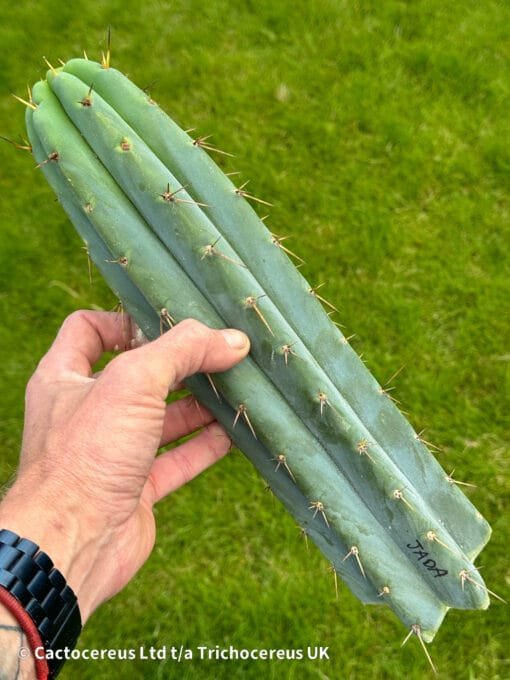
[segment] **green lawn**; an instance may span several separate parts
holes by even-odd
[[[466,491],[493,526],[494,537],[478,559],[489,587],[508,599],[510,590],[508,497],[509,329],[510,89],[510,4],[495,0],[378,0],[210,0],[67,2],[0,0],[3,10],[0,28],[0,134],[18,141],[24,134],[23,109],[12,97],[45,73],[42,54],[55,63],[87,52],[90,58],[99,58],[111,22],[113,63],[142,87],[152,84],[151,95],[184,127],[194,127],[237,157],[220,161],[227,171],[240,170],[254,192],[274,204],[267,224],[278,234],[292,234],[289,246],[307,261],[302,271],[311,283],[326,282],[327,296],[340,310],[340,319],[377,378],[383,383],[401,366],[396,394],[417,430],[440,447],[439,461],[459,479],[478,484]],[[64,679],[150,678],[207,679],[259,678],[412,680],[432,675],[416,638],[400,649],[406,631],[384,607],[364,607],[342,586],[338,603],[327,563],[311,545],[308,553],[297,529],[241,454],[236,452],[157,507],[159,537],[153,556],[126,590],[94,615],[81,637],[81,648],[123,648],[214,645],[253,649],[329,646],[329,661],[71,661],[60,675]],[[91,286],[82,245],[28,154],[1,144],[0,306],[3,322],[0,331],[0,483],[7,483],[15,469],[22,430],[24,385],[66,314],[80,307],[114,308],[116,301],[95,273]],[[508,608],[496,601],[488,612],[450,611],[430,650],[442,679],[508,680]]]

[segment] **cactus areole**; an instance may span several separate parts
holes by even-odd
[[[113,291],[149,339],[157,336],[180,320],[192,317],[212,327],[237,327],[249,334],[252,349],[248,359],[229,371],[211,376],[195,375],[186,382],[190,390],[217,418],[302,528],[321,550],[341,578],[362,602],[389,605],[406,627],[423,641],[431,641],[449,607],[472,609],[488,607],[488,592],[473,562],[490,536],[490,527],[440,465],[380,384],[375,380],[328,314],[323,297],[300,275],[280,238],[270,233],[252,207],[254,198],[243,186],[235,186],[207,154],[211,148],[204,138],[193,139],[170,119],[148,95],[114,68],[85,59],[73,59],[36,84],[25,116],[34,157],[84,241],[91,258]]]

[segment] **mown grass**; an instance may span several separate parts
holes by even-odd
[[[255,193],[274,203],[269,223],[274,232],[293,235],[292,248],[307,260],[303,271],[312,283],[327,282],[327,296],[340,308],[340,317],[375,375],[383,382],[404,364],[396,393],[417,429],[442,448],[438,456],[446,470],[479,486],[467,492],[494,527],[494,536],[480,558],[486,580],[495,591],[508,597],[508,398],[508,325],[510,132],[509,107],[510,8],[506,2],[398,1],[206,1],[66,3],[28,1],[6,6],[0,31],[0,133],[14,140],[23,132],[23,111],[10,96],[44,74],[43,54],[53,62],[87,52],[95,58],[105,46],[107,24],[113,25],[113,63],[144,87],[154,81],[152,95],[181,125],[214,134],[214,143],[236,155],[235,160],[220,159],[225,168],[241,171]],[[106,648],[202,644],[256,648],[329,646],[331,660],[289,662],[139,661],[70,662],[61,678],[308,678],[351,679],[420,678],[431,674],[416,639],[400,650],[405,631],[384,608],[364,608],[343,587],[336,603],[331,573],[315,548],[307,552],[298,531],[238,452],[157,507],[159,538],[152,557],[128,588],[94,615],[81,638],[80,647]],[[4,143],[1,153],[0,303],[3,322],[0,332],[1,437],[0,480],[7,482],[15,469],[21,436],[24,385],[66,314],[79,307],[113,308],[116,302],[96,274],[89,285],[86,259],[76,236],[29,157]],[[510,677],[505,641],[509,622],[508,609],[497,602],[488,612],[450,612],[430,651],[443,679],[500,680]]]

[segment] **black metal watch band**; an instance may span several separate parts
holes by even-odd
[[[33,621],[48,653],[46,657],[51,677],[56,677],[66,657],[57,650],[73,649],[81,631],[81,619],[76,596],[61,573],[53,566],[53,562],[47,554],[40,550],[38,545],[28,539],[22,538],[10,530],[0,529],[0,585],[18,600]]]

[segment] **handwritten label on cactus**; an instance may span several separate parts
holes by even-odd
[[[416,545],[407,544],[407,548],[411,549],[413,553],[426,569],[430,571],[435,572],[435,578],[444,576],[448,574],[448,570],[439,568],[436,561],[430,557],[430,553],[426,551],[424,547],[420,541],[416,539]]]

